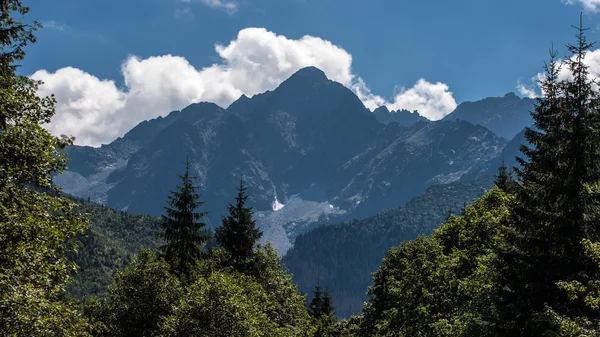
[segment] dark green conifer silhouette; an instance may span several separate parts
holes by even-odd
[[[172,191],[165,208],[166,213],[161,224],[162,230],[159,236],[165,240],[165,244],[159,247],[159,249],[167,262],[171,265],[172,271],[185,278],[188,278],[197,261],[202,255],[202,249],[205,243],[210,239],[210,235],[206,232],[206,224],[200,220],[207,215],[207,212],[199,212],[198,208],[202,206],[204,202],[199,201],[200,196],[198,192],[199,186],[195,185],[194,180],[198,178],[190,174],[191,166],[190,160],[186,158],[186,162],[184,174],[180,176],[181,182],[176,191]]]
[[[248,196],[246,193],[247,188],[244,184],[243,178],[241,178],[239,187],[237,188],[238,194],[235,200],[235,204],[229,204],[228,209],[230,215],[222,217],[222,224],[215,232],[215,237],[220,246],[229,254],[229,264],[241,272],[244,265],[251,261],[257,242],[262,236],[262,232],[257,228],[256,223],[252,216],[253,215],[252,208],[246,207],[246,203]]]

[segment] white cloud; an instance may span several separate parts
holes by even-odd
[[[564,3],[571,5],[575,4],[579,4],[583,6],[586,11],[595,12],[596,12],[600,11],[600,0],[563,0]]]
[[[234,13],[238,8],[238,5],[236,1],[232,0],[181,0],[182,2],[189,3],[193,2],[198,1],[207,6],[212,8],[221,9],[225,10],[230,13]]]
[[[535,98],[539,96],[539,95],[536,91],[534,86],[532,85],[528,86],[523,83],[520,81],[518,81],[516,88],[521,95],[525,97],[531,98]]]
[[[400,93],[394,97],[394,102],[387,107],[393,110],[404,109],[411,111],[417,110],[419,114],[431,120],[437,120],[441,119],[456,108],[457,104],[452,95],[447,84],[439,82],[431,83],[423,79],[419,79],[413,87],[407,90],[403,87]]]
[[[527,85],[519,81],[517,83],[517,88],[521,95],[532,98],[539,97],[542,95],[542,91],[538,84],[545,79],[545,73],[539,73],[531,78],[531,84]],[[588,66],[589,77],[596,80],[600,79],[600,48],[587,53],[583,62]],[[561,80],[571,79],[572,75],[567,65],[564,61],[564,59],[558,59],[556,63],[560,66],[560,70],[558,74],[558,79]],[[596,90],[600,89],[596,84],[592,86]]]
[[[429,119],[439,119],[453,110],[457,106],[447,85],[419,80],[413,88],[403,90],[390,101],[372,94],[362,79],[352,74],[352,56],[342,48],[318,37],[307,36],[297,39],[290,39],[261,28],[248,28],[240,31],[237,37],[228,44],[214,46],[222,62],[201,69],[195,68],[183,57],[167,55],[141,59],[132,55],[126,59],[121,67],[125,88],[118,88],[113,81],[102,80],[81,70],[68,67],[60,69],[53,73],[43,70],[38,71],[31,76],[46,83],[40,87],[40,95],[55,93],[58,102],[57,112],[49,128],[56,135],[62,134],[75,135],[77,144],[94,146],[109,142],[122,135],[141,121],[165,115],[171,111],[183,108],[193,102],[208,101],[226,107],[243,94],[250,96],[273,89],[299,69],[308,66],[315,66],[324,71],[328,78],[341,83],[354,91],[369,109],[385,104],[392,109],[417,110]]]
[[[52,21],[46,21],[42,23],[43,27],[60,31],[64,31],[68,28],[67,25],[58,23],[56,21],[50,20]]]
[[[202,3],[210,7],[215,8],[219,8],[224,9],[230,11],[235,11],[237,8],[237,3],[233,1],[213,0],[201,0]]]

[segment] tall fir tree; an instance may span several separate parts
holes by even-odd
[[[507,193],[513,193],[516,188],[516,183],[513,178],[503,159],[497,173],[494,178],[494,184]]]
[[[545,66],[546,76],[540,84],[544,97],[539,98],[532,114],[536,127],[526,129],[525,136],[532,147],[522,146],[521,150],[526,158],[516,158],[522,167],[516,171],[522,183],[517,193],[518,202],[514,214],[514,231],[507,233],[508,246],[499,253],[498,268],[498,292],[495,296],[493,334],[507,336],[532,336],[555,335],[557,327],[546,315],[549,311],[558,316],[596,318],[599,314],[588,308],[583,297],[570,302],[566,293],[558,286],[561,282],[577,280],[583,284],[598,277],[598,266],[593,264],[584,255],[582,240],[599,241],[599,237],[593,213],[597,213],[596,201],[589,199],[586,186],[598,182],[600,178],[599,100],[588,74],[588,67],[584,62],[585,56],[593,44],[587,42],[584,28],[579,24],[576,44],[567,46],[572,55],[564,62],[569,74],[566,80],[559,79],[560,65],[555,51],[551,50],[550,62]]]
[[[323,293],[320,284],[317,284],[313,293],[313,297],[309,305],[308,310],[309,314],[313,317],[317,319],[321,317],[323,314],[323,306],[324,302]]]
[[[256,223],[252,216],[253,216],[252,208],[246,207],[246,203],[248,196],[246,193],[247,188],[244,184],[243,178],[240,178],[240,185],[237,189],[238,193],[235,205],[231,204],[228,207],[229,215],[222,218],[222,224],[215,232],[215,237],[220,246],[229,254],[229,264],[239,271],[243,271],[245,265],[252,260],[257,242],[262,236],[262,232],[257,228]]]
[[[200,196],[198,192],[199,186],[195,185],[194,180],[198,178],[190,174],[191,166],[190,160],[186,158],[185,170],[183,175],[180,176],[181,181],[181,185],[177,187],[177,191],[172,191],[165,208],[166,213],[161,224],[162,230],[159,236],[167,242],[159,248],[166,261],[171,265],[172,271],[185,278],[189,278],[190,274],[196,263],[202,256],[202,250],[204,246],[210,238],[206,228],[206,224],[200,220],[207,215],[207,212],[199,212],[198,208],[202,206],[204,202],[199,201]]]
[[[329,289],[326,289],[322,297],[323,298],[322,303],[322,308],[321,310],[323,315],[335,315],[335,308],[333,304],[333,300],[331,295],[328,290]]]
[[[333,315],[335,314],[332,297],[327,289],[323,292],[321,285],[317,284],[313,293],[313,297],[308,307],[308,311],[311,316],[318,319],[326,315]]]

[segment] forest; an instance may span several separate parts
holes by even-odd
[[[52,136],[44,127],[55,113],[55,96],[39,97],[37,91],[40,83],[18,73],[18,63],[25,58],[25,47],[36,42],[36,32],[42,25],[25,19],[30,9],[20,0],[1,0],[0,11],[0,336],[507,336],[600,336],[600,100],[597,81],[591,77],[584,59],[591,46],[582,23],[576,27],[576,40],[567,47],[571,54],[562,59],[552,48],[540,83],[543,93],[531,114],[535,125],[527,129],[516,169],[500,166],[491,189],[454,214],[449,214],[433,234],[409,240],[420,220],[409,221],[403,237],[392,237],[397,246],[387,252],[367,289],[368,299],[359,314],[343,320],[337,319],[335,294],[315,283],[310,301],[302,294],[272,246],[258,244],[262,234],[256,224],[242,176],[220,226],[212,233],[207,230],[201,192],[188,160],[177,184],[167,197],[163,218],[129,215],[64,196],[52,182],[52,175],[67,168],[65,149],[74,144],[74,138]],[[464,187],[465,195],[454,201],[460,205],[478,192]],[[124,242],[107,242],[107,233],[121,233]],[[99,225],[90,230],[90,220]],[[350,222],[349,231],[360,222]],[[411,217],[407,211],[396,216]]]

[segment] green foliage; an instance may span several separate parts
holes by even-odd
[[[507,233],[508,247],[500,253],[498,263],[498,284],[492,303],[499,310],[489,318],[492,330],[498,335],[540,335],[556,333],[556,328],[548,319],[549,312],[561,317],[587,317],[593,320],[600,317],[598,312],[589,311],[584,300],[570,300],[561,285],[575,285],[574,281],[585,284],[598,278],[600,269],[586,259],[581,240],[600,241],[600,233],[597,228],[598,198],[589,194],[586,186],[600,181],[600,121],[598,93],[593,89],[594,81],[588,76],[588,66],[582,61],[592,45],[585,40],[585,29],[579,27],[576,44],[567,46],[572,54],[564,63],[570,76],[563,80],[559,79],[559,65],[556,59],[556,53],[551,52],[551,59],[546,68],[546,76],[540,84],[546,97],[540,98],[532,115],[535,122],[535,128],[526,129],[525,136],[531,146],[521,146],[526,159],[519,159],[522,168],[517,171],[522,184],[517,193],[518,199],[514,212],[515,230]]]
[[[60,298],[77,265],[67,259],[66,254],[76,250],[75,236],[85,230],[88,222],[74,211],[74,204],[68,199],[55,196],[57,191],[51,184],[51,175],[65,168],[64,148],[72,143],[72,139],[54,137],[43,127],[55,113],[53,97],[37,97],[37,90],[40,83],[23,76],[15,75],[16,63],[25,57],[23,49],[27,44],[35,42],[34,31],[41,26],[36,22],[29,24],[22,21],[30,9],[17,0],[5,0],[0,3],[0,329],[1,336],[87,336],[89,329],[72,304]]]
[[[174,305],[182,296],[183,289],[178,278],[170,272],[170,265],[153,252],[144,248],[134,259],[130,267],[123,271],[116,273],[114,283],[110,285],[106,296],[99,298],[91,298],[86,305],[86,313],[94,324],[96,336],[138,336],[142,337],[149,336],[155,336],[159,330],[162,319],[173,313]]]
[[[228,263],[237,270],[241,271],[245,269],[247,263],[252,260],[257,242],[262,236],[262,232],[257,227],[255,221],[252,217],[252,209],[245,206],[246,201],[248,197],[245,192],[248,189],[244,186],[243,179],[240,179],[240,186],[237,188],[238,192],[235,205],[231,204],[228,207],[229,215],[222,218],[222,224],[215,232],[215,237],[220,246],[229,254],[229,259]]]
[[[210,238],[206,230],[206,224],[198,220],[206,216],[207,212],[198,212],[195,210],[204,204],[198,200],[200,196],[197,191],[199,187],[193,184],[194,177],[190,175],[191,163],[187,160],[184,174],[180,176],[182,185],[178,187],[178,191],[171,191],[172,195],[168,198],[168,206],[165,208],[167,215],[163,216],[162,229],[160,236],[167,242],[159,247],[160,251],[164,254],[165,259],[176,273],[185,279],[189,278],[190,274],[196,263],[202,257],[202,248]]]
[[[167,318],[162,329],[162,335],[167,336],[245,337],[250,336],[298,336],[307,335],[307,331],[303,331],[295,326],[280,326],[277,321],[269,317],[269,312],[278,305],[262,286],[252,278],[236,272],[214,272],[209,277],[200,279],[190,287],[186,295],[178,305],[175,315]]]
[[[308,309],[311,316],[318,319],[325,315],[334,315],[334,309],[331,296],[328,291],[322,292],[321,287],[318,283],[315,287],[315,290],[313,294],[313,298],[310,303]]]
[[[507,193],[514,193],[518,186],[514,180],[509,170],[506,166],[503,159],[501,165],[499,168],[494,180],[494,184]]]
[[[255,279],[271,297],[275,305],[269,308],[267,312],[270,318],[276,322],[281,327],[290,327],[291,331],[296,331],[291,336],[301,336],[300,330],[309,330],[310,319],[305,307],[306,298],[300,294],[295,283],[293,281],[292,276],[281,263],[281,261],[276,251],[270,244],[263,246],[259,245],[252,263],[252,269],[247,273]]]
[[[382,267],[374,274],[373,285],[369,290],[371,298],[364,308],[360,329],[360,336],[415,336],[420,335],[443,336],[476,336],[483,335],[485,329],[482,325],[481,312],[486,304],[486,297],[493,284],[493,274],[491,270],[491,262],[495,256],[495,252],[503,243],[503,234],[506,220],[510,213],[514,198],[497,188],[493,189],[464,210],[465,214],[460,216],[452,216],[430,237],[421,237],[390,250],[384,259]]]
[[[73,282],[67,286],[67,293],[76,299],[82,299],[86,296],[103,294],[111,283],[115,272],[122,270],[129,266],[134,256],[143,248],[155,249],[160,242],[156,235],[159,226],[160,218],[146,215],[131,214],[93,203],[87,203],[79,199],[74,200],[79,204],[78,210],[81,214],[85,214],[90,220],[90,227],[85,234],[79,237],[82,246],[78,253],[69,257],[79,266],[79,270],[73,277]]]
[[[207,259],[199,261],[193,270],[190,282],[182,283],[176,275],[172,273],[169,264],[158,255],[149,250],[142,250],[129,268],[115,275],[115,283],[111,285],[106,296],[90,299],[85,310],[94,325],[96,335],[103,336],[310,336],[313,330],[310,318],[304,307],[305,299],[298,291],[289,274],[282,267],[276,252],[271,246],[260,247],[256,253],[254,269],[242,274],[229,267],[221,268],[222,249],[215,249]]]

